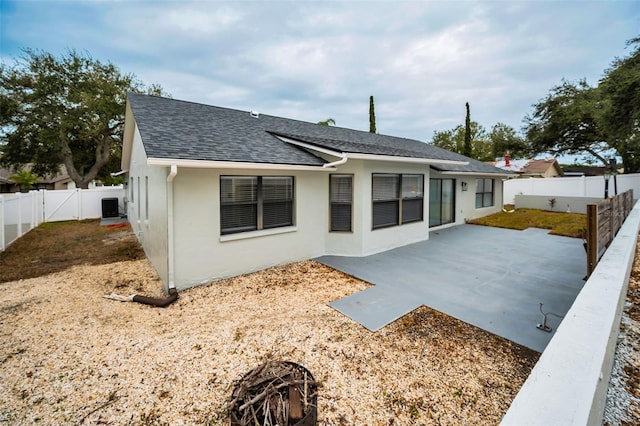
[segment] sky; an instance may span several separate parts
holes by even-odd
[[[448,130],[465,122],[465,102],[470,102],[471,118],[488,129],[500,121],[520,130],[533,105],[564,79],[572,81],[583,79],[595,86],[613,60],[630,54],[625,41],[640,35],[640,1],[616,1],[378,1],[134,1],[0,0],[0,61],[9,64],[27,48],[40,49],[59,56],[72,49],[90,54],[93,58],[114,63],[122,72],[135,74],[144,84],[159,83],[172,98],[314,122],[333,118],[337,126],[369,131],[369,96],[374,95],[377,133],[430,141],[435,131]]]

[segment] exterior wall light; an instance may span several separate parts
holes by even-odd
[[[462,191],[467,191],[468,187],[468,185],[466,181],[462,181],[461,183]]]
[[[607,199],[609,196],[609,180],[611,176],[611,171],[607,169],[607,171],[606,169],[603,176],[604,178],[604,199]]]

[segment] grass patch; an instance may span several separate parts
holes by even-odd
[[[101,225],[99,220],[76,221],[43,223],[16,241],[0,254],[0,283],[4,282],[37,277],[66,270],[72,266],[82,264],[90,264],[95,265],[142,258],[144,254],[143,250],[130,232],[129,228],[120,228],[110,229]]]
[[[468,221],[468,223],[480,225],[512,229],[522,230],[533,227],[536,228],[549,229],[551,234],[579,238],[584,238],[587,225],[587,219],[585,214],[557,212],[522,208],[524,209],[518,209],[511,213],[501,212],[488,216]]]

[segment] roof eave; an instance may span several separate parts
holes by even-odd
[[[277,135],[275,136],[285,142],[310,150],[329,155],[341,158],[377,161],[398,162],[410,163],[429,164],[458,165],[462,166],[470,163],[465,161],[447,160],[413,157],[407,157],[386,155],[345,152],[340,152],[289,138],[283,136]]]
[[[446,175],[458,175],[481,176],[495,176],[512,177],[514,178],[518,176],[517,174],[509,173],[495,173],[491,172],[473,171],[438,171],[438,173]]]
[[[394,156],[374,154],[350,153],[347,152],[343,154],[350,159],[356,159],[376,161],[399,162],[409,163],[428,164],[456,165],[461,166],[465,166],[470,163],[466,161],[447,160],[427,158]]]
[[[151,157],[147,159],[147,165],[152,166],[169,167],[174,165],[180,167],[208,169],[244,169],[267,170],[309,171],[336,171],[335,167],[324,167],[321,165],[316,166],[289,164],[265,163],[240,162],[230,161],[194,160],[166,158],[155,158]]]

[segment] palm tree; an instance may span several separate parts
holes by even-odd
[[[15,173],[8,178],[20,186],[22,192],[28,192],[39,179],[39,176],[35,174],[28,170],[22,170]]]
[[[316,124],[323,126],[329,126],[337,124],[333,118],[327,118],[329,119],[322,121],[320,121]]]

